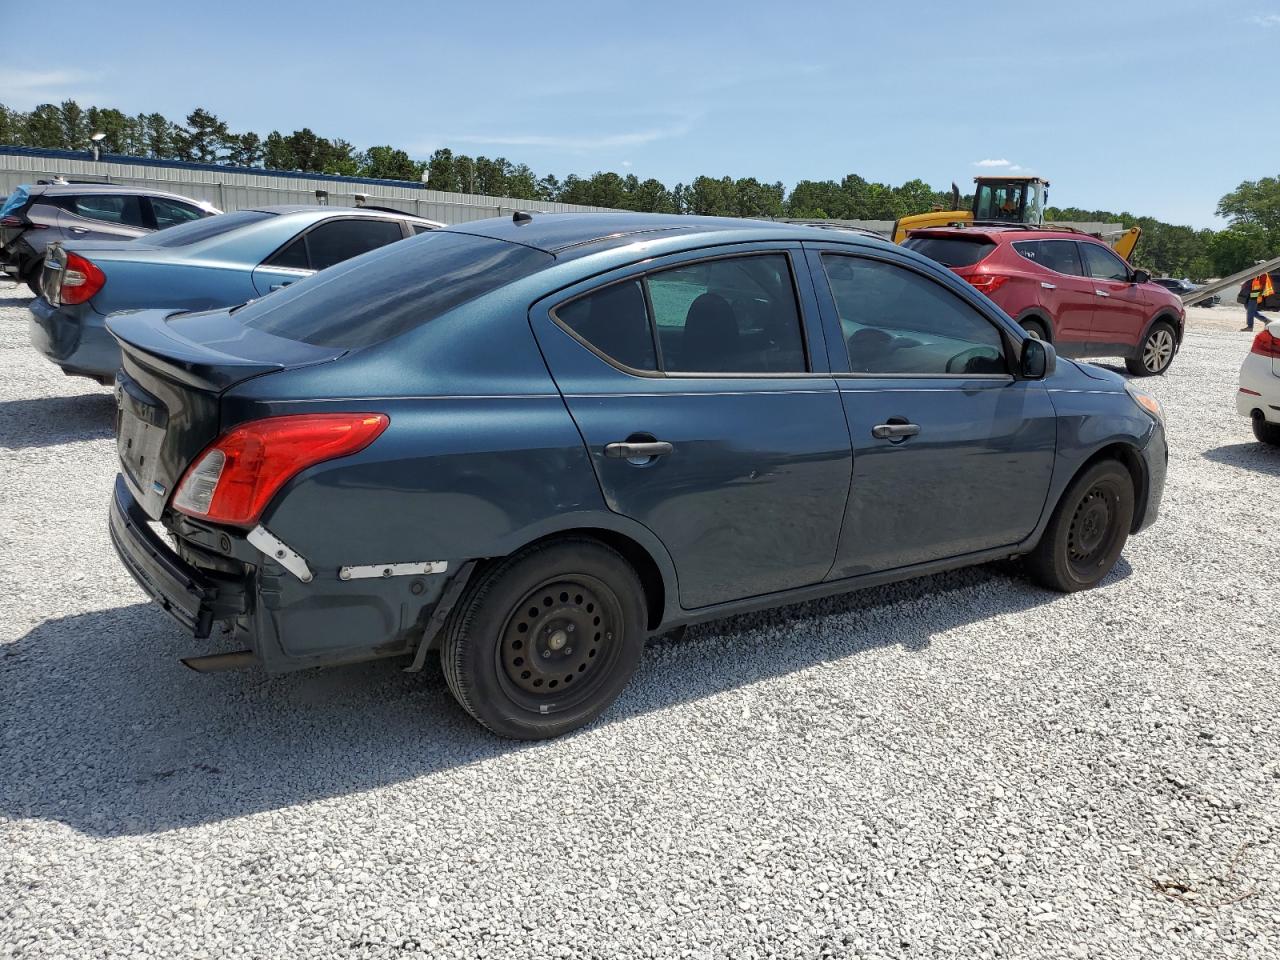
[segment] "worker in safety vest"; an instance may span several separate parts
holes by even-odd
[[[1259,312],[1263,301],[1274,294],[1274,287],[1269,273],[1264,272],[1253,279],[1250,285],[1246,307],[1246,325],[1242,330],[1253,331],[1255,317],[1260,317],[1264,324],[1270,321]]]

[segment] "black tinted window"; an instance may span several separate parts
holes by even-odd
[[[983,238],[924,237],[911,237],[903,244],[908,248],[920,253],[947,267],[957,267],[968,266],[978,263],[995,249],[995,244]]]
[[[650,274],[646,279],[662,356],[662,368],[668,372],[805,372],[807,367],[798,312],[788,259],[780,253],[703,261]]]
[[[205,240],[224,234],[236,229],[271,217],[273,214],[260,211],[245,210],[208,217],[197,221],[171,227],[147,240],[153,246],[168,247],[178,247]]]
[[[306,238],[311,268],[321,270],[363,253],[402,239],[403,235],[399,220],[382,220],[344,219],[321,224],[307,234]]]
[[[289,243],[279,251],[264,262],[264,266],[300,269],[309,269],[310,262],[307,254],[306,241],[305,237],[298,237]]]
[[[204,218],[207,214],[204,210],[192,205],[153,196],[150,201],[157,228],[162,229],[176,225]]]
[[[581,338],[597,350],[618,362],[631,368],[648,371],[657,369],[653,340],[643,290],[640,281],[630,280],[605,287],[556,308],[555,316]]]
[[[1084,252],[1084,257],[1088,275],[1096,279],[1123,281],[1128,281],[1130,277],[1130,270],[1127,264],[1108,250],[1095,243],[1084,243],[1080,245]]]
[[[1034,240],[1014,242],[1013,246],[1018,253],[1026,259],[1046,268],[1062,274],[1077,276],[1083,275],[1077,244],[1073,241],[1065,240]]]
[[[109,194],[78,196],[73,198],[71,208],[74,213],[82,217],[106,223],[140,228],[146,226],[140,197],[131,195]]]
[[[822,260],[839,317],[853,373],[877,374],[982,374],[1007,373],[1001,336],[996,326],[953,292],[914,271],[880,261],[842,255],[824,254]]]
[[[433,227],[423,224],[411,224],[412,230],[415,236],[438,228]]]
[[[236,315],[246,325],[274,335],[317,345],[356,348],[383,341],[427,322],[462,304],[550,266],[555,260],[549,254],[517,244],[444,231],[435,231],[370,253],[304,279],[240,309]]]

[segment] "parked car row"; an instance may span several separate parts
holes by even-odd
[[[1163,277],[1155,278],[1152,282],[1164,287],[1177,295],[1180,299],[1194,292],[1201,287],[1187,279]],[[1193,302],[1192,306],[1211,308],[1221,303],[1221,296],[1215,293],[1202,300]]]
[[[1016,555],[1043,585],[1067,591],[1093,587],[1112,569],[1128,538],[1157,517],[1168,458],[1160,403],[1114,372],[1056,357],[1062,331],[1051,319],[1038,339],[951,269],[878,239],[790,224],[644,214],[526,214],[426,231],[330,266],[319,231],[364,212],[245,210],[106,249],[68,244],[51,256],[33,332],[42,348],[57,352],[45,318],[89,302],[122,352],[116,378],[119,465],[108,525],[119,556],[142,588],[197,640],[221,623],[240,650],[188,659],[199,670],[256,664],[275,671],[400,656],[416,671],[434,653],[459,704],[489,729],[510,737],[550,737],[592,721],[621,693],[648,637],[691,622]],[[404,216],[368,217],[362,235],[416,232],[421,225]],[[115,289],[157,291],[147,310],[133,292],[116,300]],[[1091,287],[1147,287],[1128,274]],[[1169,309],[1167,327],[1181,337],[1181,314]]]
[[[925,229],[913,232],[904,245],[942,263],[992,299],[1033,336],[1053,343],[1059,354],[1075,357],[1121,356],[1134,376],[1164,374],[1181,346],[1186,315],[1180,298],[1120,257],[1105,242],[1085,234],[1065,231],[986,226]]]
[[[233,306],[266,295],[311,274],[368,251],[441,226],[435,222],[402,213],[368,208],[344,208],[324,206],[278,206],[242,210],[176,226],[126,242],[53,242],[45,252],[38,297],[31,306],[30,338],[34,346],[68,373],[111,383],[120,364],[120,349],[105,327],[106,316],[114,312],[155,307],[194,311]]]
[[[37,295],[47,249],[54,242],[89,240],[130,240],[164,228],[218,214],[220,210],[204,202],[175,194],[118,185],[94,183],[19,185],[0,206],[0,269],[12,279],[26,283]]]

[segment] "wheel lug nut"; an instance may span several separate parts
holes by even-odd
[[[548,659],[551,655],[550,650],[543,650],[541,655],[543,659]]]
[[[571,633],[575,631],[576,628],[574,623],[568,623],[565,628],[566,632]]]
[[[570,655],[574,652],[572,647],[565,647],[564,653],[566,656]]]

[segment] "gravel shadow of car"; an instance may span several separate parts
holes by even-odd
[[[1204,451],[1200,454],[1205,459],[1221,464],[1261,473],[1274,478],[1280,476],[1280,449],[1257,441],[1224,445]]]
[[[0,730],[0,816],[54,820],[85,833],[102,836],[136,835],[188,827],[376,788],[507,754],[538,751],[546,746],[500,740],[473,723],[454,703],[432,659],[421,675],[404,674],[396,661],[269,677],[258,671],[198,676],[175,661],[194,648],[151,604],[135,605],[47,621],[0,650]],[[885,646],[923,651],[933,635],[991,616],[1029,610],[1057,597],[990,565],[700,625],[681,640],[652,644],[630,688],[593,728]],[[1108,583],[1129,575],[1122,560]]]
[[[114,435],[116,406],[114,395],[108,391],[67,397],[60,396],[4,401],[0,402],[0,447],[12,450],[60,445],[71,442],[108,439]]]
[[[20,307],[27,306],[34,298],[25,284],[15,285],[0,281],[0,307]],[[26,320],[25,316],[21,321],[25,326]]]

